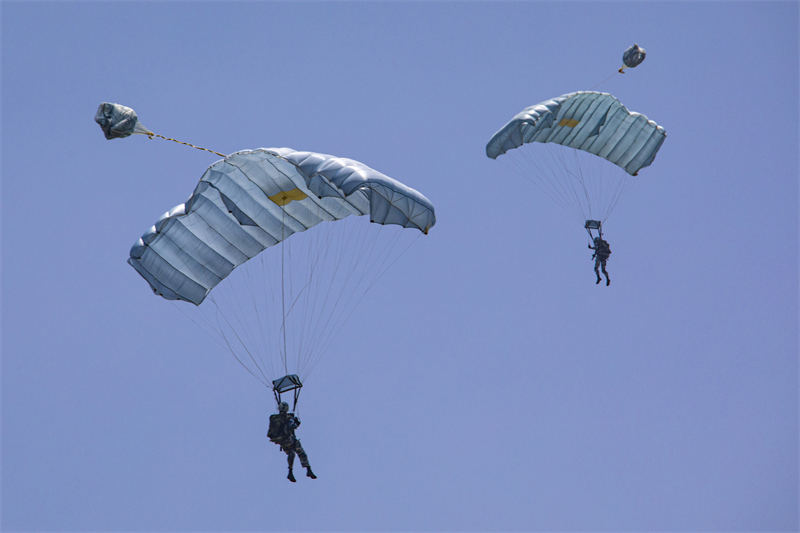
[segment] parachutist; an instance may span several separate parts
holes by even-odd
[[[268,438],[273,442],[279,445],[281,450],[287,454],[288,468],[288,473],[287,478],[292,482],[296,482],[293,472],[293,466],[295,455],[299,456],[300,460],[302,466],[307,469],[307,476],[313,479],[317,478],[310,466],[307,456],[295,434],[295,430],[300,424],[299,418],[289,411],[289,404],[282,401],[279,405],[279,412],[270,416],[270,423],[268,433]]]
[[[592,257],[595,261],[594,269],[597,276],[596,284],[600,284],[601,280],[600,271],[601,269],[606,278],[606,285],[609,286],[610,282],[609,274],[606,270],[606,264],[611,253],[609,243],[599,236],[594,238],[594,246],[588,245],[589,249],[596,250]]]

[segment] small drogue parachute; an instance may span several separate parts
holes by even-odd
[[[279,402],[281,393],[294,391],[295,402],[304,381],[372,285],[411,244],[397,250],[408,234],[425,235],[436,222],[433,204],[419,192],[355,160],[287,148],[263,148],[239,151],[227,156],[201,147],[224,158],[207,168],[189,199],[165,213],[131,248],[129,263],[150,285],[153,291],[167,300],[182,300],[195,305],[175,304],[206,332],[217,332],[220,345],[228,349],[253,376],[273,390]],[[97,119],[108,139],[148,131],[141,126],[133,110],[114,104],[101,104]]]
[[[646,56],[646,52],[644,48],[639,47],[637,43],[625,50],[622,58],[623,62],[623,66],[619,69],[618,73],[624,73],[625,68],[634,68],[643,62]]]
[[[140,134],[153,135],[153,133],[146,128],[139,122],[137,114],[133,109],[119,104],[109,103],[102,103],[99,107],[96,114],[95,119],[102,129],[107,140],[118,138],[124,138],[134,134]]]
[[[561,205],[586,221],[604,221],[624,193],[628,184],[627,175],[636,176],[640,170],[653,162],[666,136],[665,129],[641,114],[629,111],[614,97],[607,93],[580,91],[563,95],[526,108],[492,136],[486,147],[486,155],[493,160],[508,153],[507,160],[528,179]],[[615,168],[624,172],[609,172]]]
[[[615,72],[600,82],[592,86],[590,90],[593,90],[602,85],[618,74],[624,74],[625,69],[630,68],[634,68],[643,62],[646,56],[644,48],[639,47],[638,44],[634,44],[623,52],[623,58],[622,56],[623,65]]]

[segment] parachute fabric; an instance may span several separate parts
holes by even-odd
[[[646,56],[646,50],[635,44],[624,51],[623,56],[623,67],[618,70],[621,74],[625,68],[634,68],[643,62]]]
[[[194,306],[174,305],[231,353],[245,369],[279,396],[293,378],[300,384],[305,380],[373,284],[419,235],[425,234],[436,222],[433,204],[419,192],[356,161],[312,152],[301,152],[286,148],[264,148],[236,152],[207,168],[190,199],[166,213],[131,249],[129,263],[147,280],[154,292],[169,300],[185,300]]]
[[[666,136],[665,130],[643,115],[628,111],[618,100],[608,93],[590,92],[574,92],[528,107],[517,115],[491,138],[486,148],[487,156],[494,159],[510,150],[531,142],[554,143],[585,151],[601,157],[624,169],[629,174],[636,175],[640,169],[651,164]]]
[[[141,134],[152,135],[152,133],[139,122],[138,117],[134,110],[128,107],[119,104],[111,103],[101,103],[95,116],[95,120],[101,127],[107,140],[118,138],[124,138],[134,134]]]
[[[612,163],[629,175],[636,176],[641,169],[651,164],[666,137],[665,129],[641,114],[628,111],[618,100],[608,93],[587,91],[569,93],[526,108],[518,114],[491,138],[486,147],[486,155],[493,160],[506,153],[519,171],[565,208],[572,211],[581,219],[605,220],[626,190],[627,182],[624,174],[611,172],[606,164],[595,163],[602,158]]]
[[[280,148],[239,151],[230,156],[151,132],[142,126],[132,108],[103,102],[94,117],[108,139],[123,138],[139,132],[215,154],[224,158],[208,168],[188,200],[165,213],[132,247],[128,262],[147,280],[154,292],[169,300],[185,300],[195,305],[172,304],[221,345],[229,350],[245,369],[277,395],[293,390],[296,401],[303,382],[373,284],[408,249],[399,247],[403,239],[413,241],[432,227],[436,220],[433,205],[420,193],[356,161],[323,154]],[[277,251],[259,253],[277,245]],[[370,224],[360,215],[369,215]],[[212,290],[225,279],[224,286]],[[238,275],[228,277],[235,268]]]
[[[434,209],[430,201],[418,192],[356,161],[323,154],[295,151],[289,148],[263,149],[236,152],[211,166],[204,174],[189,200],[166,213],[131,249],[129,262],[150,284],[154,292],[170,300],[184,300],[199,305],[210,291],[235,268],[267,248],[276,245],[295,233],[305,231],[323,221],[340,220],[350,215],[370,215],[371,221],[380,224],[394,224],[427,232],[435,223]]]

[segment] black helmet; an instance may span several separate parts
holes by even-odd
[[[289,407],[288,403],[284,402],[280,402],[279,407],[279,412],[284,413],[289,411]]]

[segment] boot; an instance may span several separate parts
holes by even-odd
[[[296,482],[296,480],[293,474],[293,471],[290,467],[287,479],[292,482]]]
[[[317,477],[313,472],[311,469],[310,465],[308,468],[307,466],[307,477],[309,477],[313,479],[317,479]]]

